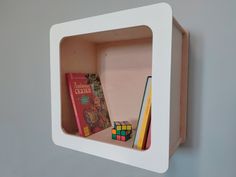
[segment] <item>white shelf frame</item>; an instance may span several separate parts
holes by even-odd
[[[176,150],[180,143],[184,142],[186,133],[187,85],[188,33],[173,19],[171,7],[165,3],[158,4],[132,9],[87,18],[54,25],[53,25],[50,31],[50,61],[51,83],[51,98],[52,136],[53,142],[58,145],[64,147],[119,162],[141,168],[160,173],[165,172],[168,168],[170,155]],[[152,111],[151,147],[145,151],[140,151],[123,147],[92,140],[67,134],[62,130],[61,125],[60,72],[60,42],[65,37],[111,30],[132,27],[141,26],[143,25],[148,26],[152,31],[153,36],[152,57],[152,80],[153,84]],[[181,43],[182,51],[182,59],[181,70],[175,72],[181,72],[180,94],[182,98],[179,103],[181,108],[178,120],[172,120],[171,113],[172,109],[171,105],[172,99],[171,95],[174,88],[171,84],[173,82],[172,78],[173,70],[172,62],[173,44],[172,39],[173,26],[176,26],[183,36]],[[179,135],[174,145],[170,148],[171,140],[171,122],[175,123],[176,121],[180,123]]]

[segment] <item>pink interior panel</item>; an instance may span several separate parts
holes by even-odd
[[[61,71],[61,96],[62,108],[61,106],[62,112],[61,111],[62,117],[62,128],[68,133],[76,133],[77,129],[76,123],[75,121],[74,114],[68,91],[67,85],[65,77],[65,73],[70,72],[92,72],[92,73],[96,72],[96,51],[95,46],[93,43],[81,40],[78,38],[69,37],[62,40],[60,48],[61,48],[60,55],[61,61],[60,59]]]
[[[133,122],[137,121],[142,100],[145,85],[147,76],[151,75],[152,61],[151,55],[152,48],[151,39],[140,39],[107,43],[99,45],[98,50],[98,72],[100,76],[104,91],[107,103],[109,107],[109,112],[112,120],[129,120]]]
[[[137,122],[147,76],[152,74],[152,34],[149,28],[142,26],[129,29],[113,30],[114,31],[95,33],[75,36],[67,37],[62,40],[60,46],[61,84],[62,118],[62,127],[66,133],[77,135],[77,128],[69,95],[65,78],[65,72],[72,72],[98,73],[100,76],[111,120],[127,120],[132,122],[134,128]],[[132,139],[128,142],[125,143],[111,140],[111,130],[108,129],[93,135],[87,138],[91,139],[128,147],[132,147]]]

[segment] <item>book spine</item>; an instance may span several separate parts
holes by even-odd
[[[72,86],[73,79],[73,75],[70,73],[68,73],[66,74],[68,86],[71,99],[74,112],[77,124],[78,130],[79,130],[79,134],[80,136],[84,136],[84,131],[83,133],[82,127],[80,123],[79,112],[78,114],[77,108],[77,104],[76,104],[74,92]]]
[[[150,88],[149,94],[147,99],[147,103],[145,107],[145,111],[143,117],[144,115],[143,120],[143,121],[140,131],[140,135],[137,146],[137,149],[142,150],[144,146],[146,134],[147,134],[148,123],[150,119],[151,102],[152,95],[152,91]]]
[[[140,146],[144,146],[144,144],[140,145],[140,137],[143,132],[144,134],[144,140],[142,141],[146,141],[147,137],[147,133],[149,124],[151,117],[151,110],[146,110],[147,107],[148,109],[148,97],[152,87],[151,86],[151,76],[148,76],[146,82],[144,91],[143,96],[143,97],[140,110],[139,117],[138,121],[135,135],[132,147],[137,149],[142,149],[146,147],[140,148]],[[145,111],[148,112],[149,112],[149,114],[146,120],[147,121],[145,124]],[[142,129],[144,123],[146,126],[145,130],[146,131],[142,132]],[[150,98],[150,102],[152,102],[151,101],[151,97]],[[151,104],[152,103],[150,103],[150,108],[151,106]],[[139,145],[139,148],[138,147]]]

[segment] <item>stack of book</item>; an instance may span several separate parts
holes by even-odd
[[[151,122],[151,109],[152,91],[152,77],[148,75],[147,79],[143,96],[141,107],[138,120],[136,133],[133,144],[133,148],[135,148],[141,150],[147,149],[150,147],[151,139],[151,130],[150,126]]]

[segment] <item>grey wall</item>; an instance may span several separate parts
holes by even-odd
[[[43,0],[39,1],[33,0],[0,0],[0,7],[0,177],[84,177],[101,176],[108,177],[113,176],[120,177],[143,176],[150,177],[155,176],[178,177],[236,177],[236,78],[236,44],[236,19],[236,1],[232,0],[223,1],[219,0],[181,0],[166,1],[173,6],[175,16],[184,27],[191,32],[191,40],[189,74],[189,90],[188,133],[187,143],[179,149],[171,159],[170,168],[166,174],[160,175],[147,171],[59,147],[53,144],[51,138],[50,98],[49,61],[49,29],[52,24],[129,8],[161,2],[157,0],[102,0],[98,1],[92,0],[51,1]]]

